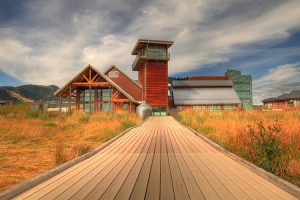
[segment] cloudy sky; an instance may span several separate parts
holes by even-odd
[[[253,78],[254,102],[259,103],[262,98],[273,96],[296,89],[300,89],[300,0],[169,0],[154,0],[150,1],[130,0],[112,0],[108,1],[100,0],[43,0],[1,0],[0,9],[0,85],[40,84],[47,85],[54,84],[60,86],[69,78],[86,65],[91,64],[102,72],[109,66],[113,64],[124,70],[129,75],[136,79],[136,75],[131,70],[131,65],[134,59],[130,54],[132,48],[138,38],[160,39],[173,40],[175,44],[170,48],[171,58],[169,65],[170,76],[203,75],[223,75],[226,69],[239,69],[245,74],[251,74]]]

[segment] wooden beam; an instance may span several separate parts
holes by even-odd
[[[96,74],[92,79],[91,82],[94,82],[95,80],[99,75],[100,74]]]
[[[76,82],[71,84],[73,85],[71,86],[104,86],[110,84],[107,82],[96,82],[90,83],[92,82],[87,83],[81,82]]]
[[[117,90],[116,90],[114,94],[113,93],[112,98],[113,100],[117,98],[117,97],[120,92]]]
[[[60,93],[60,102],[59,111],[62,112],[62,95]]]
[[[92,89],[90,84],[89,87],[89,112],[91,115],[91,107],[92,103],[91,98],[91,91]]]
[[[91,76],[92,71],[91,73],[91,68],[89,68],[89,81],[91,81],[91,78],[92,74]]]
[[[119,103],[126,102],[130,102],[130,100],[128,99],[112,99],[112,102]]]
[[[89,82],[89,80],[83,73],[83,77],[87,80],[85,81]]]
[[[69,97],[68,101],[69,105],[69,111],[68,111],[70,116],[71,112],[71,97],[72,89],[70,84],[69,89]]]

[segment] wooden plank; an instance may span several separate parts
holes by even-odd
[[[197,183],[201,189],[202,192],[206,200],[207,199],[216,199],[214,200],[220,199],[220,198],[217,193],[214,189],[213,185],[211,185],[205,176],[201,172],[193,161],[190,156],[190,153],[195,153],[193,152],[188,152],[184,146],[182,145],[178,145],[183,156],[193,175],[194,176]],[[178,137],[174,137],[176,142],[179,143],[181,142],[180,138],[184,136],[182,136],[179,138],[177,134],[174,134]],[[173,131],[177,132],[179,130],[177,129]]]
[[[151,136],[151,143],[149,147],[147,152],[141,154],[138,160],[128,175],[122,186],[119,190],[114,198],[116,200],[121,199],[119,200],[125,199],[129,199],[139,175],[141,172],[142,168],[145,163],[150,152],[154,153],[155,143],[153,140],[154,140],[154,136],[153,129],[151,130],[149,127],[149,133]]]
[[[130,199],[144,199],[145,197],[146,192],[148,183],[149,177],[151,171],[151,167],[153,160],[155,148],[157,142],[158,132],[155,132],[154,130],[153,142],[149,152],[144,163],[140,173],[136,182],[134,188],[130,197]],[[153,118],[148,118],[147,122],[149,123],[153,122]],[[155,124],[151,124],[152,126],[156,126]],[[120,195],[118,198],[122,198]]]
[[[166,139],[166,143],[168,155],[169,162],[171,174],[173,185],[175,199],[190,199],[186,186],[183,179],[182,175],[175,157],[175,154],[170,140],[169,135],[171,130],[169,129],[167,129]]]
[[[162,136],[161,142],[162,140],[161,147],[161,190],[160,199],[175,199],[173,187],[171,174],[168,156],[166,142],[166,128],[167,130],[166,124],[163,124],[163,128],[161,131]]]
[[[157,131],[157,139],[155,149],[154,156],[151,168],[148,184],[146,194],[145,199],[151,199],[149,200],[155,199],[159,199],[160,197],[160,162],[161,144],[161,134],[159,130],[159,126],[156,126],[155,131],[156,133]]]
[[[89,199],[99,199],[113,182],[117,177],[123,179],[122,175],[127,175],[129,170],[130,170],[136,161],[142,151],[147,143],[148,143],[152,140],[149,140],[149,134],[144,134],[144,138],[136,146],[136,148],[133,148],[131,152],[125,155],[121,162],[120,162],[107,174],[105,174],[105,178],[94,187],[94,189],[84,198]],[[86,187],[88,188],[92,187],[90,185]],[[126,173],[122,173],[122,169],[124,172]],[[77,196],[76,199],[78,199]],[[145,131],[147,130],[142,130]]]
[[[191,153],[190,156],[193,161],[197,166],[201,173],[205,175],[206,179],[209,180],[210,184],[214,186],[215,191],[217,191],[218,195],[221,199],[235,199],[234,197],[224,184],[220,181],[210,169],[206,167],[203,163],[197,156],[195,153]],[[193,152],[193,150],[188,146],[186,146],[187,150],[188,151]]]
[[[191,172],[182,155],[182,153],[178,147],[178,145],[174,139],[175,135],[175,129],[172,128],[172,133],[169,133],[170,140],[172,144],[173,148],[175,152],[175,156],[182,175],[188,192],[191,199],[205,199],[194,177]],[[184,137],[180,137],[181,141],[183,138]]]
[[[209,169],[212,174],[220,181],[218,182],[224,185],[224,187],[223,188],[225,192],[230,191],[231,195],[235,197],[237,199],[250,199],[248,195],[242,190],[233,182],[228,181],[228,177],[224,176],[220,171],[222,171],[222,167],[220,165],[219,168],[218,168],[212,165],[207,158],[206,154],[195,153],[195,155],[197,155],[199,160],[201,161],[203,168]],[[194,148],[194,152],[196,149],[196,147],[191,144],[191,141],[186,142],[188,141],[187,137],[182,136],[181,139],[185,146],[192,149]],[[216,154],[209,154],[209,156],[216,156]],[[226,189],[224,188],[225,186],[226,188]]]

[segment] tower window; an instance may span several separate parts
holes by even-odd
[[[117,71],[110,71],[109,73],[109,77],[118,77],[119,76],[119,72]]]

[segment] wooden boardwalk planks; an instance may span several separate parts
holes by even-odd
[[[181,199],[297,199],[297,198],[230,158],[194,134],[188,129],[182,126],[171,117],[151,117],[141,125],[131,130],[126,134],[93,156],[77,164],[23,193],[14,199]]]

